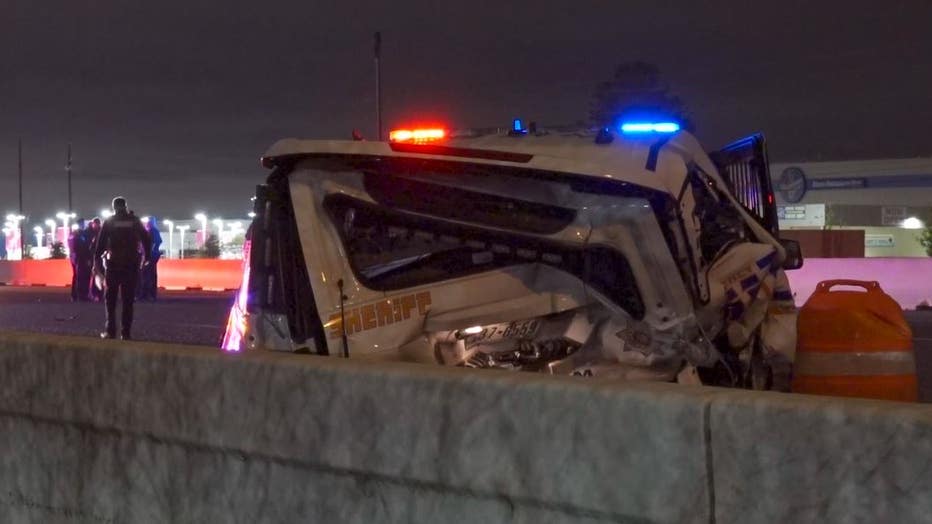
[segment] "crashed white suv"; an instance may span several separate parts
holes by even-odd
[[[282,139],[265,154],[262,164],[274,170],[256,192],[254,221],[249,230],[243,284],[232,310],[222,347],[227,351],[262,349],[370,359],[394,359],[458,366],[764,388],[785,383],[795,346],[795,309],[783,270],[801,265],[797,244],[780,241],[763,140],[758,134],[708,156],[690,133],[648,126],[633,134],[608,129],[586,132],[451,133],[440,130],[393,133],[393,142]]]

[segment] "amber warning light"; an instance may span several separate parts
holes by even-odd
[[[446,131],[441,128],[434,128],[430,129],[400,129],[390,131],[389,140],[391,142],[426,143],[441,140],[446,137]]]

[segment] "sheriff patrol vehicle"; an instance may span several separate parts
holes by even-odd
[[[614,128],[583,130],[526,129],[517,119],[509,132],[459,132],[435,126],[392,130],[389,141],[284,139],[274,144],[261,159],[271,171],[265,184],[256,187],[255,218],[249,230],[242,285],[232,309],[222,346],[225,351],[272,350],[366,359],[395,359],[464,367],[768,388],[786,374],[795,346],[795,310],[784,272],[802,264],[797,244],[780,240],[763,136],[755,135],[708,155],[693,136],[673,122],[625,122]]]

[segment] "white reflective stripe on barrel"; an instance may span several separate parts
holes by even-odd
[[[915,364],[913,351],[865,352],[805,352],[797,352],[794,373],[799,376],[864,376],[887,375],[915,375]]]

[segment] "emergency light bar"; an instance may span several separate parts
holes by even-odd
[[[441,140],[446,137],[446,131],[441,128],[433,128],[431,129],[405,129],[391,130],[389,136],[389,142],[404,142],[423,143]]]
[[[623,123],[620,127],[621,132],[625,134],[654,133],[662,133],[666,134],[670,133],[674,133],[680,130],[680,125],[673,122],[630,122],[628,123]]]

